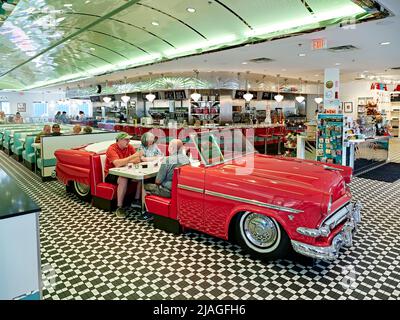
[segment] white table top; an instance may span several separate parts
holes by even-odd
[[[139,164],[139,168],[137,170],[134,166],[136,165],[133,165],[132,169],[127,166],[116,168],[111,168],[108,173],[118,176],[120,176],[128,178],[135,180],[140,180],[155,177],[157,174],[160,168],[160,164],[154,166],[154,163],[151,163],[143,162]],[[146,168],[142,168],[143,165],[150,165],[150,167]]]

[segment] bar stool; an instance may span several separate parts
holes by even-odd
[[[264,153],[267,154],[267,148],[268,140],[270,140],[273,136],[273,128],[271,127],[267,127],[264,134],[258,134],[259,137],[264,138],[264,146],[265,148]]]
[[[286,135],[286,130],[285,126],[279,126],[274,128],[274,132],[273,135],[275,139],[275,136],[278,140],[278,153],[280,156],[281,152],[281,143]]]

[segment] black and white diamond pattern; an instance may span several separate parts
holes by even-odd
[[[95,208],[66,193],[63,185],[56,181],[43,183],[37,176],[0,151],[0,166],[16,179],[21,188],[33,198],[42,208],[40,219],[41,251],[45,299],[271,299],[400,299],[400,245],[399,241],[400,229],[400,182],[388,183],[356,178],[351,186],[355,198],[363,203],[363,221],[355,238],[353,247],[343,251],[341,256],[332,263],[320,262],[304,265],[297,261],[282,260],[265,263],[243,254],[237,246],[228,242],[195,232],[173,235],[154,228],[151,223],[137,220],[132,210],[132,217],[121,221],[113,215]]]

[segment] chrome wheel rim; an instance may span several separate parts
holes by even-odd
[[[279,237],[279,233],[278,228],[275,222],[271,218],[258,214],[250,213],[245,217],[243,225],[244,230],[244,234],[249,242],[253,245],[257,247],[265,249],[270,247],[274,245]]]
[[[74,183],[75,187],[75,188],[78,194],[82,196],[86,196],[90,191],[90,186],[76,182]]]

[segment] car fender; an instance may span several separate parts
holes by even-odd
[[[229,237],[229,231],[231,227],[231,223],[234,219],[239,213],[249,211],[270,217],[275,219],[285,231],[290,238],[291,231],[288,227],[288,214],[277,210],[267,209],[252,205],[238,205],[233,209],[227,217],[225,227],[225,231],[226,239],[230,238]]]

